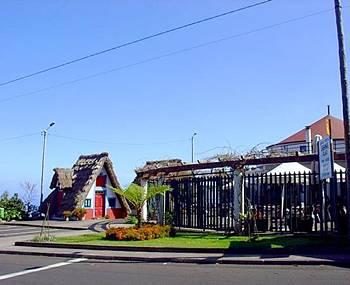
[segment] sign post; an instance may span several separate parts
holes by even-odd
[[[320,176],[320,180],[324,180],[333,177],[333,156],[331,138],[328,136],[319,141],[319,160]]]
[[[326,230],[327,232],[327,223],[326,210],[325,187],[325,181],[333,177],[334,170],[333,155],[332,142],[331,137],[327,136],[319,141],[318,149],[319,155],[319,168],[321,188],[322,198],[322,210],[321,231]]]

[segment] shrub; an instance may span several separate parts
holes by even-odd
[[[134,225],[138,224],[138,220],[136,216],[134,215],[129,215],[125,223],[128,224],[134,224]]]
[[[137,241],[144,240],[148,240],[160,238],[169,237],[170,226],[151,225],[147,225],[140,228],[134,228],[136,227],[128,228],[112,228],[108,229],[105,233],[108,240],[128,241],[132,240]]]
[[[55,236],[46,234],[42,235],[38,235],[33,237],[32,241],[37,242],[52,242],[56,240]]]
[[[67,218],[65,219],[72,217],[73,213],[70,211],[64,211],[63,214],[64,218]]]
[[[5,209],[4,210],[4,218],[7,222],[13,219],[16,220],[20,220],[23,218],[25,210],[25,206],[23,202],[16,193],[11,197],[10,197],[8,192],[5,191],[0,197],[0,207]]]
[[[83,220],[82,219],[86,213],[86,209],[84,208],[77,208],[73,211],[73,215],[79,220]]]

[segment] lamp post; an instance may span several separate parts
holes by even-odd
[[[55,125],[55,122],[52,122],[47,128],[42,131],[43,139],[42,159],[41,170],[41,175],[40,192],[40,206],[42,205],[43,201],[43,192],[44,176],[45,160],[45,156],[47,137],[48,131],[51,127]]]
[[[192,164],[194,161],[194,138],[197,134],[198,133],[193,133],[192,137],[191,138],[191,143],[192,149],[191,147],[192,151]]]

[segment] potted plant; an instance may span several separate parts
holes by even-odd
[[[296,230],[300,232],[312,232],[313,226],[312,212],[312,208],[309,206],[310,207],[306,207],[304,211],[300,216],[296,218]]]
[[[74,211],[74,213],[75,217],[79,220],[83,220],[86,213],[86,209],[84,208],[76,208]]]
[[[68,220],[72,217],[73,213],[70,211],[65,211],[64,210],[63,215],[66,221],[70,221]]]

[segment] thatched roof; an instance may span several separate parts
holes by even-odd
[[[155,175],[151,175],[147,174],[147,171],[160,169],[166,167],[173,167],[180,166],[184,165],[184,164],[181,159],[170,159],[166,160],[163,160],[147,161],[145,165],[142,167],[140,167],[135,170],[137,176],[133,182],[139,184],[142,179],[151,180],[155,180],[161,177],[177,176],[179,173],[173,174],[175,173],[167,174],[160,171]]]
[[[160,168],[167,167],[183,165],[182,160],[180,159],[170,159],[166,160],[163,160],[147,161],[145,165],[142,167],[135,169],[136,173],[143,172],[145,172],[149,170],[152,170]]]
[[[54,169],[55,173],[51,183],[51,188],[59,189],[64,189],[65,193],[61,205],[61,212],[68,210],[70,211],[78,207],[81,207],[89,191],[104,167],[111,182],[111,186],[114,188],[121,188],[114,170],[112,162],[109,157],[107,152],[104,153],[88,155],[81,155],[71,169],[56,168]],[[129,212],[130,210],[125,198],[118,196],[122,206]]]
[[[73,182],[73,169],[61,168],[55,168],[54,171],[55,173],[53,177],[50,185],[50,189],[53,189],[58,188],[62,190],[70,188],[72,188]]]

